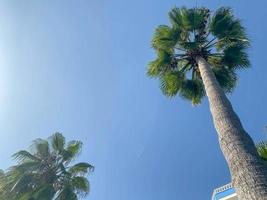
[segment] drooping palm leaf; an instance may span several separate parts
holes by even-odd
[[[74,189],[79,195],[85,196],[89,193],[90,187],[89,181],[84,177],[80,176],[77,176],[71,179],[71,183],[70,183],[71,185]]]
[[[13,155],[12,157],[19,162],[32,161],[39,161],[39,158],[35,156],[27,151],[23,150],[22,150],[18,152]]]
[[[67,170],[71,175],[72,176],[81,175],[85,175],[90,172],[94,170],[94,167],[88,163],[82,162],[80,163],[78,163],[72,166]]]
[[[201,81],[199,80],[185,80],[180,91],[180,95],[184,98],[188,100],[191,100],[192,104],[195,105],[199,104],[201,101],[201,100],[205,94],[204,89],[204,87]]]
[[[180,89],[183,83],[184,79],[184,74],[179,72],[180,71],[175,71],[171,72],[165,73],[160,77],[161,85],[161,89],[162,91],[165,95],[170,97],[175,96]]]

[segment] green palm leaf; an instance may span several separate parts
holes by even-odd
[[[37,157],[33,155],[29,152],[24,150],[22,150],[18,152],[13,155],[12,157],[18,161],[18,162],[33,161],[37,161],[41,160]]]
[[[166,73],[160,78],[161,82],[161,86],[160,86],[163,93],[167,96],[172,97],[176,95],[180,89],[184,80],[184,74],[179,72],[180,71],[173,71],[175,72],[170,72]]]
[[[214,66],[213,71],[217,80],[224,90],[224,91],[228,93],[232,92],[233,89],[237,83],[237,77],[236,73],[232,70],[225,67],[218,67],[220,68],[215,67]]]
[[[182,97],[191,101],[193,105],[197,105],[197,104],[201,103],[201,100],[205,94],[204,87],[201,81],[199,80],[187,80],[183,82],[180,92],[181,97]]]
[[[85,177],[77,176],[73,178],[72,177],[71,184],[72,186],[76,192],[84,197],[89,193],[90,187],[89,182]]]
[[[180,35],[180,31],[178,29],[176,30],[164,25],[160,25],[156,30],[152,41],[152,46],[156,49],[160,50],[167,51],[173,48],[175,48],[174,47],[179,39]]]
[[[70,141],[67,145],[65,152],[64,150],[63,158],[65,162],[69,162],[76,158],[79,154],[81,152],[82,146],[82,142],[80,141]]]
[[[242,68],[246,68],[250,66],[250,63],[246,49],[243,45],[237,44],[239,45],[233,45],[228,47],[224,49],[223,54],[224,52],[222,59],[222,63],[224,63],[224,65],[229,67],[230,68],[237,68],[235,69]]]
[[[165,72],[167,68],[168,69],[172,69],[170,68],[175,67],[176,63],[172,63],[172,58],[171,54],[166,51],[160,50],[161,51],[157,51],[158,56],[157,59],[149,63],[149,66],[147,74],[151,77],[156,77]]]
[[[39,139],[35,139],[37,140],[34,140],[31,147],[32,147],[33,151],[37,156],[44,157],[48,156],[50,153],[49,144],[47,140]]]
[[[82,162],[80,163],[78,163],[70,167],[67,171],[73,176],[80,175],[84,175],[94,170],[94,167],[88,163]]]
[[[52,135],[49,139],[51,140],[51,144],[52,148],[56,151],[59,151],[60,152],[64,150],[65,142],[65,137],[60,133],[56,133]]]

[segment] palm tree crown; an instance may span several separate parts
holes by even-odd
[[[209,9],[203,8],[198,8],[188,9],[184,7],[179,9],[175,7],[169,12],[170,26],[165,25],[161,25],[156,28],[152,41],[152,46],[155,50],[157,54],[157,59],[149,63],[148,75],[152,77],[156,77],[160,79],[162,92],[167,96],[171,97],[179,94],[184,98],[190,100],[194,104],[198,104],[205,95],[205,91],[196,60],[197,55],[204,58],[210,65],[219,83],[225,92],[231,92],[237,81],[236,69],[245,68],[249,66],[248,56],[246,50],[249,45],[249,41],[244,30],[239,20],[234,17],[230,8],[221,7],[213,15]]]
[[[30,152],[23,150],[16,153],[14,157],[18,162],[18,164],[10,168],[4,177],[6,182],[4,186],[9,199],[20,200],[64,200],[66,199],[75,200],[79,197],[83,197],[87,195],[89,191],[89,183],[85,175],[89,172],[93,170],[93,166],[87,163],[83,162],[70,166],[70,164],[79,154],[83,144],[79,141],[71,141],[67,144],[65,144],[65,139],[63,135],[59,133],[54,133],[48,140],[38,139],[33,142]]]

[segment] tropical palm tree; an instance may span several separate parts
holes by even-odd
[[[232,178],[232,181],[240,200],[267,200],[267,169],[257,152],[254,143],[251,138],[244,129],[237,115],[234,111],[225,93],[232,92],[237,82],[237,76],[236,71],[250,67],[248,56],[246,51],[250,44],[244,28],[241,24],[239,19],[235,18],[230,8],[221,7],[213,14],[208,8],[198,8],[188,9],[184,7],[180,8],[175,7],[169,13],[170,25],[161,25],[156,28],[152,41],[152,46],[155,50],[157,54],[157,59],[149,63],[148,74],[151,77],[159,78],[162,92],[167,96],[172,97],[178,94],[183,98],[191,101],[194,105],[199,104],[205,95],[207,95],[215,127],[217,131],[221,149],[229,166]]]
[[[80,197],[85,197],[89,191],[89,182],[86,175],[94,169],[93,166],[86,162],[82,162],[72,165],[70,165],[79,154],[83,144],[79,141],[70,141],[67,145],[63,135],[59,133],[55,133],[47,140],[39,139],[35,140],[31,146],[31,151],[22,150],[13,155],[18,163],[17,165],[11,167],[4,175],[5,183],[4,187],[5,193],[12,196],[8,199],[21,200],[76,200]]]

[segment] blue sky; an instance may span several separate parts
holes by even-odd
[[[34,138],[45,138],[57,131],[62,132],[68,140],[75,139],[84,141],[84,147],[80,160],[92,163],[97,168],[91,176],[91,192],[87,199],[94,200],[118,200],[122,199],[133,200],[182,200],[209,199],[213,189],[230,181],[228,169],[219,148],[206,98],[200,106],[194,107],[190,103],[177,98],[169,99],[163,96],[158,86],[158,81],[147,78],[145,74],[147,63],[156,56],[150,46],[151,37],[156,25],[168,23],[167,13],[174,5],[191,7],[196,5],[196,1],[184,0],[134,0],[87,0],[65,1],[61,0],[33,1],[1,1],[0,2],[0,156],[0,168],[5,169],[13,163],[10,157],[16,151],[27,148]],[[240,72],[240,80],[238,86],[230,98],[246,129],[256,141],[265,138],[264,127],[267,123],[266,94],[265,90],[267,86],[266,69],[267,57],[265,53],[267,24],[265,20],[267,3],[259,0],[250,1],[224,0],[219,1],[213,0],[197,0],[197,6],[206,6],[213,10],[221,6],[231,6],[237,16],[241,18],[252,41],[250,52],[252,68],[244,72]]]

